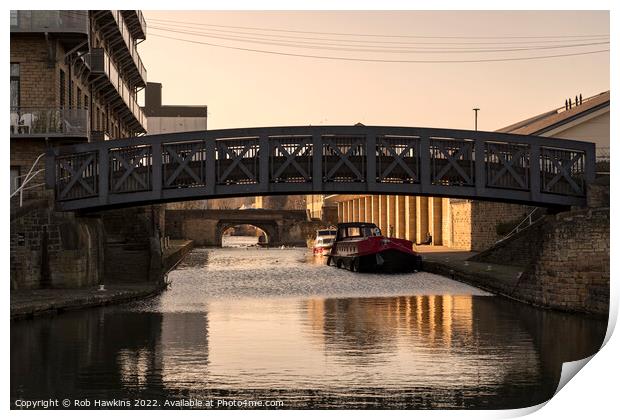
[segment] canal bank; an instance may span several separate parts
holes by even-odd
[[[508,298],[542,308],[590,315],[606,320],[609,314],[610,263],[609,258],[609,207],[571,211],[547,216],[527,229],[510,237],[481,253],[466,252],[443,247],[416,246],[416,250],[423,255],[423,270],[448,277]]]
[[[104,282],[104,290],[100,290],[100,285],[95,285],[86,287],[74,288],[24,289],[16,290],[11,290],[10,303],[10,317],[12,321],[31,318],[36,316],[51,315],[79,309],[123,303],[147,298],[157,295],[166,288],[167,284],[162,276],[161,281],[130,284],[115,284],[114,279],[106,278]],[[193,242],[186,240],[171,240],[168,248],[162,250],[162,272],[164,276],[183,260],[193,247]]]

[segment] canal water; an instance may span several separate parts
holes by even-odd
[[[324,265],[324,260],[311,256],[305,248],[271,249],[253,248],[195,249],[169,277],[172,286],[160,296],[143,302],[66,313],[58,316],[16,322],[11,325],[11,399],[67,398],[110,399],[117,398],[162,400],[224,400],[281,401],[284,408],[519,408],[541,403],[552,396],[558,384],[562,363],[590,356],[601,346],[607,323],[580,316],[536,309],[440,276],[423,272],[397,275],[357,274]]]

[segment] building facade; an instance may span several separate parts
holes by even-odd
[[[175,132],[196,131],[202,131],[207,130],[208,107],[205,105],[194,106],[184,105],[162,105],[162,83],[148,82],[146,87],[144,112],[147,118],[149,130],[149,134],[162,134]]]
[[[32,198],[43,193],[43,159],[31,170],[37,159],[49,146],[135,136],[147,133],[147,121],[137,101],[138,92],[146,86],[147,73],[137,50],[138,43],[146,38],[146,23],[140,10],[117,11],[113,10],[88,11],[84,10],[13,10],[10,14],[10,127],[11,185],[12,192],[22,184],[28,173],[40,172],[28,182],[26,196]]]

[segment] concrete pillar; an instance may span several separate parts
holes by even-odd
[[[348,200],[346,201],[347,205],[347,222],[352,222],[353,220],[353,205],[351,200]]]
[[[422,197],[416,196],[416,242],[418,243],[422,242],[426,239],[426,235],[429,231],[428,216],[428,201],[427,197]]]
[[[396,234],[396,197],[390,194],[387,198],[387,224],[388,228],[387,232],[389,237],[394,237]]]
[[[416,242],[417,238],[416,237],[416,197],[412,196],[406,196],[405,199],[405,238],[411,241]]]
[[[372,206],[371,204],[372,218],[372,223],[375,223],[378,227],[379,225],[379,204],[380,196],[376,195],[372,195],[371,198]]]
[[[361,197],[358,199],[358,212],[359,210],[358,217],[358,221],[363,222],[365,221],[365,197]]]
[[[387,237],[387,196],[383,195],[379,195],[379,226],[383,235]]]
[[[396,226],[395,230],[397,238],[406,239],[406,221],[405,206],[405,202],[406,196],[396,196]]]
[[[344,206],[342,202],[338,202],[337,205],[338,212],[338,216],[337,220],[339,224],[340,223],[344,222],[344,220],[343,216],[344,216],[343,212],[343,208]]]
[[[449,198],[442,198],[442,244],[445,246],[452,247],[452,242],[451,237],[452,239],[451,226],[452,226],[451,219],[450,209]]]
[[[443,214],[442,209],[442,199],[439,197],[433,197],[432,200],[433,222],[433,245],[443,245],[443,227],[442,218]]]
[[[351,221],[355,222],[359,221],[359,200],[357,199],[352,199],[351,201],[350,199],[352,206],[352,217]]]
[[[373,196],[365,196],[364,199],[364,207],[365,217],[364,221],[368,222],[372,222],[372,204]]]

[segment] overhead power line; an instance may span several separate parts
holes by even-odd
[[[250,35],[253,37],[259,37],[265,39],[276,38],[279,40],[302,40],[343,42],[347,42],[359,44],[383,44],[395,46],[399,44],[406,45],[481,45],[534,44],[550,44],[564,42],[592,42],[604,40],[608,40],[609,36],[591,36],[574,39],[537,40],[519,41],[496,41],[474,42],[470,41],[466,42],[446,42],[404,41],[392,40],[386,41],[362,39],[322,38],[302,36],[263,33],[242,31],[226,30],[210,28],[211,25],[198,25],[200,26],[172,23],[155,23],[155,25],[164,25],[153,27],[179,30],[184,29],[198,30],[205,32],[220,34]]]
[[[362,33],[350,33],[328,32],[291,30],[276,28],[268,28],[240,26],[209,24],[201,22],[189,22],[164,19],[160,19],[152,18],[147,21],[160,22],[179,23],[189,25],[209,26],[222,28],[245,29],[275,32],[301,33],[305,34],[326,35],[351,36],[368,37],[399,38],[441,39],[540,39],[563,38],[580,38],[603,37],[608,37],[610,34],[600,34],[560,35],[521,36],[439,36],[417,35],[374,34]]]
[[[308,58],[334,60],[364,62],[401,63],[470,63],[493,62],[522,61],[554,58],[585,55],[601,53],[610,51],[609,49],[552,55],[521,57],[512,57],[479,59],[455,60],[403,60],[344,57],[324,56],[303,54],[247,48],[216,44],[200,41],[180,38],[156,34],[152,34],[152,36],[173,40],[196,44],[229,49],[252,52],[276,55]]]
[[[208,32],[199,32],[178,30],[155,26],[150,28],[159,31],[176,33],[199,36],[205,38],[221,39],[238,42],[243,42],[299,48],[319,49],[354,52],[402,53],[481,53],[504,52],[527,51],[555,49],[559,49],[605,45],[609,42],[600,42],[543,46],[512,47],[500,48],[496,47],[490,48],[459,48],[451,47],[451,49],[433,47],[431,50],[427,47],[419,47],[415,49],[392,49],[396,47],[365,48],[355,45],[351,49],[352,44],[339,44],[317,43],[298,41],[293,44],[286,42],[278,42],[270,40],[265,40],[261,38],[247,37],[222,36]]]

